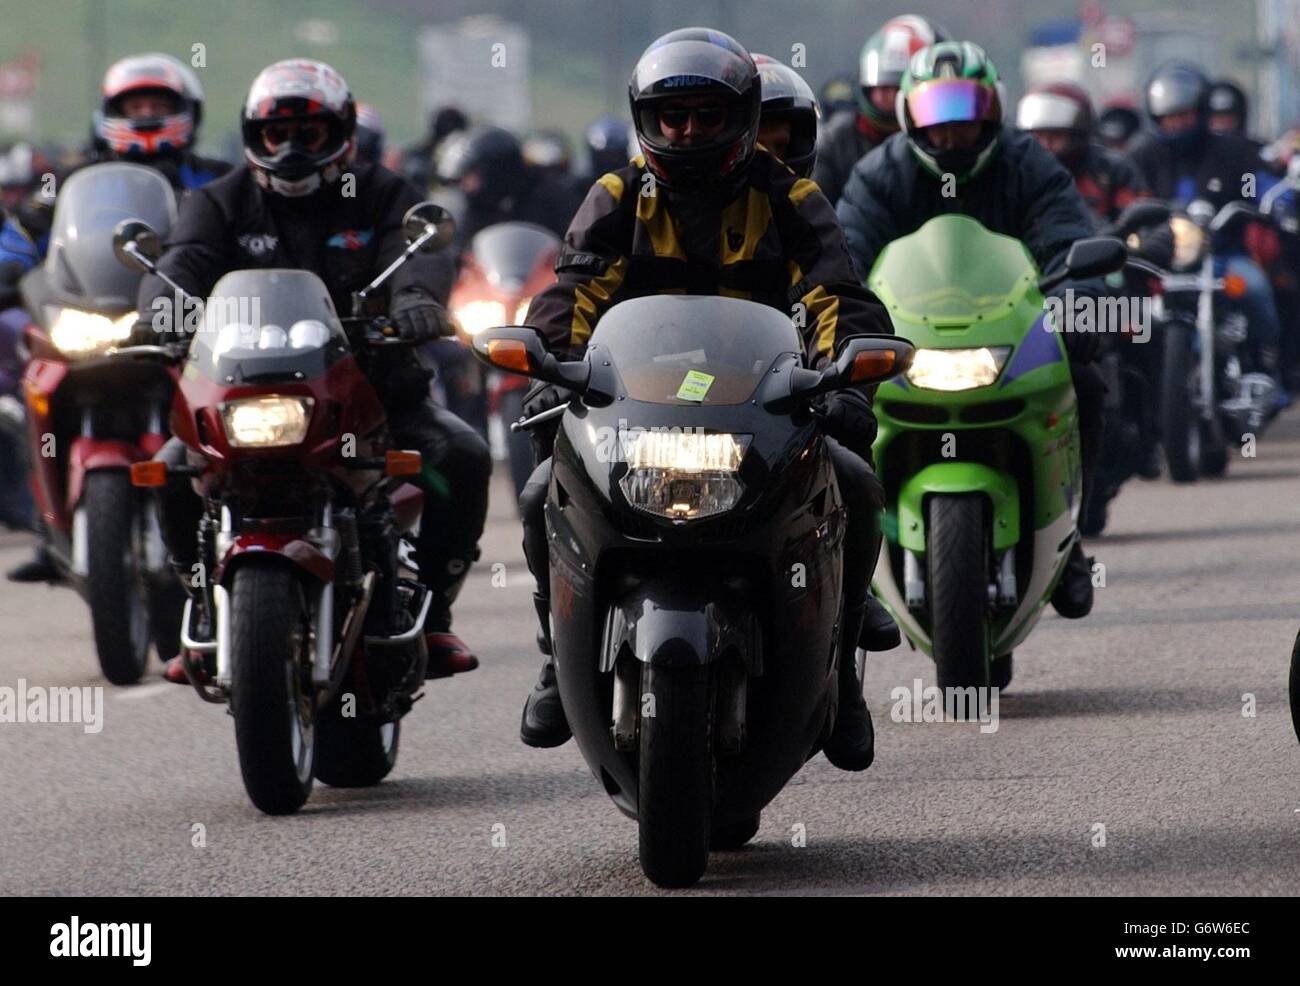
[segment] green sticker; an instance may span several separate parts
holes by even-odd
[[[686,375],[676,395],[677,399],[702,402],[715,379],[712,375],[696,370],[689,370]]]

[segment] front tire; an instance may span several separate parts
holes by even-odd
[[[714,791],[714,770],[712,744],[712,679],[709,666],[671,667],[644,666],[642,674],[642,694],[651,699],[650,713],[642,716],[640,726],[638,810],[640,863],[646,876],[658,886],[668,888],[688,887],[698,882],[706,869],[712,829],[711,823]]]
[[[1202,474],[1202,429],[1198,411],[1193,402],[1198,388],[1198,360],[1192,349],[1192,327],[1172,327],[1165,340],[1163,384],[1161,396],[1161,413],[1165,451],[1171,479],[1177,483],[1195,482]]]
[[[258,809],[270,815],[291,814],[303,805],[311,791],[314,765],[315,709],[309,679],[304,683],[304,656],[308,650],[310,618],[302,586],[295,572],[278,566],[251,565],[235,571],[231,596],[231,711],[235,719],[236,740],[241,772],[248,795]]]
[[[932,496],[928,501],[927,558],[930,593],[931,632],[939,687],[987,687],[989,683],[986,612],[988,606],[989,562],[989,537],[984,498],[977,494]]]
[[[115,685],[133,684],[140,679],[147,665],[150,636],[149,592],[142,573],[136,533],[140,519],[135,493],[127,473],[119,471],[97,471],[87,475],[83,503],[86,517],[88,569],[86,591],[98,659],[104,676]]]
[[[1298,634],[1292,652],[1289,676],[1289,701],[1292,724],[1298,740],[1300,740],[1300,634]]]

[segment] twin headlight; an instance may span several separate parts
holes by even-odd
[[[233,447],[264,448],[297,445],[305,439],[310,421],[314,400],[308,397],[269,395],[229,401],[221,405],[222,420],[227,439]]]
[[[58,309],[49,333],[52,343],[65,355],[77,357],[101,353],[113,346],[127,341],[137,317],[135,312],[130,312],[113,319],[101,314],[66,307]]]
[[[620,481],[620,487],[629,504],[635,509],[653,515],[681,521],[701,519],[729,511],[740,501],[744,487],[738,476],[740,465],[751,439],[749,435],[711,434],[667,430],[663,431],[640,431],[630,437],[625,449],[628,470]]]
[[[911,384],[919,388],[951,392],[969,390],[990,385],[995,382],[1011,351],[1011,346],[999,346],[968,349],[917,349],[905,377]]]

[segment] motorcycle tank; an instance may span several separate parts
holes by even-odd
[[[522,289],[545,253],[557,253],[561,242],[552,232],[540,226],[528,223],[511,222],[493,225],[475,235],[471,243],[471,252],[490,283],[501,291],[513,293]]]
[[[348,341],[325,284],[312,272],[287,268],[234,271],[220,278],[206,302],[190,348],[190,365],[205,376],[231,383],[279,377],[311,379],[322,375],[331,365],[351,352]]]
[[[65,181],[58,193],[45,266],[48,282],[57,300],[101,313],[121,313],[134,308],[141,274],[122,265],[113,252],[112,229],[123,219],[144,219],[165,241],[176,219],[176,201],[171,187],[159,172],[144,166],[122,162],[95,164],[77,171]]]

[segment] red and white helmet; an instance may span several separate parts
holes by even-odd
[[[107,70],[102,87],[101,104],[94,116],[94,131],[97,139],[114,155],[128,159],[145,160],[186,150],[194,144],[202,116],[203,92],[197,76],[189,66],[172,56],[159,53],[148,53],[120,59]],[[158,116],[129,118],[125,113],[124,102],[129,95],[157,94],[170,98],[175,105],[174,112]]]
[[[278,62],[263,70],[254,80],[240,115],[245,157],[258,183],[268,190],[289,197],[305,196],[339,179],[351,161],[355,150],[356,106],[345,79],[326,63],[307,59],[292,59]],[[277,125],[319,123],[324,125],[323,141],[314,146],[295,136],[268,146],[268,129]]]

